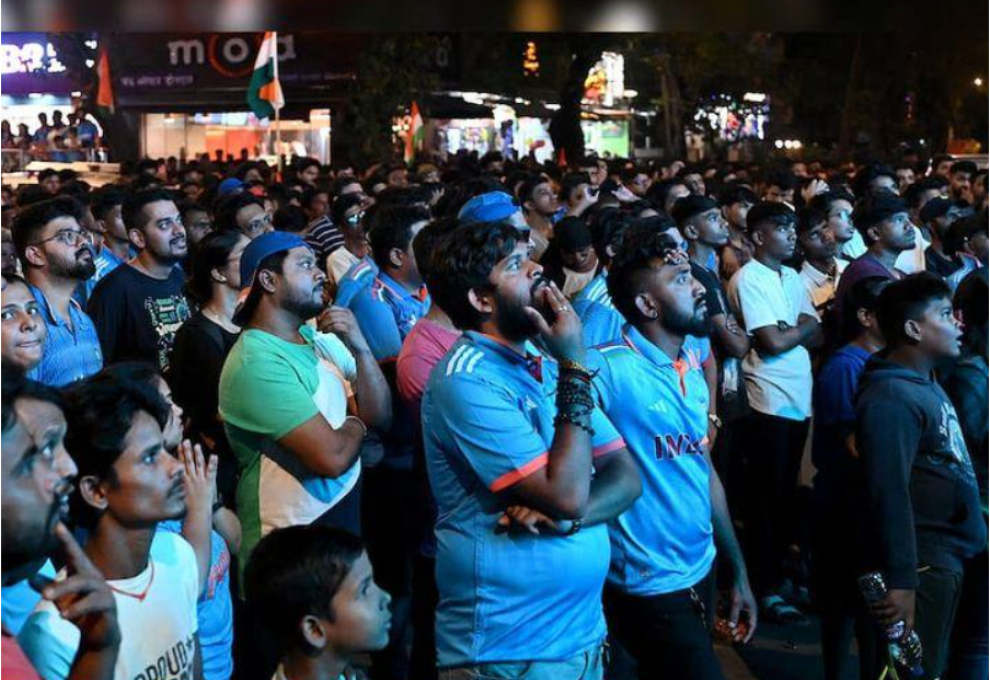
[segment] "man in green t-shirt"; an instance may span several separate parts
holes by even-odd
[[[244,530],[239,563],[243,566],[260,538],[275,528],[322,522],[360,533],[359,479],[361,472],[359,453],[368,427],[385,430],[391,423],[391,401],[388,386],[350,310],[325,306],[323,296],[326,275],[321,271],[311,248],[295,234],[273,231],[252,241],[243,252],[240,268],[243,300],[233,319],[244,329],[224,364],[219,390],[220,411],[240,472],[237,495],[238,514]],[[318,331],[305,324],[315,317]]]

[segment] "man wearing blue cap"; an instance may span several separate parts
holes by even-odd
[[[389,388],[350,310],[325,306],[323,296],[326,277],[317,265],[314,252],[298,235],[272,231],[252,241],[243,252],[241,263],[242,301],[233,319],[244,329],[225,362],[220,384],[220,411],[241,472],[237,495],[243,538],[240,560],[242,566],[261,537],[275,528],[319,521],[360,532],[359,478],[362,470],[358,455],[369,426],[386,430],[392,421]],[[348,415],[348,406],[353,396],[354,415]],[[318,332],[305,322],[315,318]]]

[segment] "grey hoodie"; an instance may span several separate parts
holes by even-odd
[[[962,573],[962,561],[977,554],[987,545],[987,528],[981,512],[977,482],[954,407],[936,380],[877,355],[868,362],[860,384],[856,410],[855,437],[862,475],[861,507],[864,568],[884,572],[891,588],[915,589],[918,583],[917,570],[924,566],[938,566]]]

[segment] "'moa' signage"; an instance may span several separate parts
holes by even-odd
[[[255,57],[260,46],[262,38],[259,33],[247,36],[224,34],[216,34],[203,38],[189,38],[173,40],[167,43],[169,65],[176,67],[183,67],[208,65],[217,72],[228,77],[242,77],[251,73]],[[278,36],[278,55],[280,63],[290,62],[296,59],[294,34]]]

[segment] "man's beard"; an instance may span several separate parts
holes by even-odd
[[[79,259],[84,249],[80,249],[75,255],[75,259],[71,262],[55,259],[51,260],[51,270],[53,275],[65,278],[80,280],[86,280],[90,278],[96,273],[95,257]],[[92,250],[87,247],[86,250],[92,255]]]
[[[707,337],[711,330],[711,321],[706,309],[703,314],[697,313],[702,304],[701,298],[695,304],[695,308],[691,315],[665,312],[660,319],[661,325],[668,331],[680,336],[691,335],[697,337]]]
[[[529,339],[538,334],[538,327],[525,311],[526,306],[532,306],[546,317],[548,310],[542,309],[537,301],[539,289],[549,284],[547,279],[539,278],[530,289],[530,300],[528,304],[501,296],[496,296],[495,301],[497,327],[501,335],[508,340],[515,342]]]
[[[298,295],[294,294],[283,302],[283,308],[287,311],[297,316],[301,319],[305,321],[315,317],[322,312],[325,306],[322,301],[318,302],[314,299],[312,295],[308,296]]]

